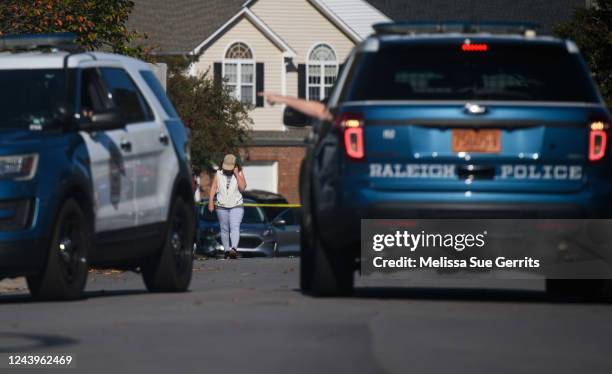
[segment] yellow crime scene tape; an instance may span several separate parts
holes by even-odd
[[[280,207],[293,208],[297,208],[301,207],[301,204],[284,204],[278,203],[276,204],[272,203],[268,204],[262,203],[243,203],[243,206],[252,207]]]
[[[289,208],[300,208],[301,204],[276,203],[243,203],[242,206],[249,207],[270,207]],[[196,205],[205,205],[205,203],[200,202],[196,202]]]

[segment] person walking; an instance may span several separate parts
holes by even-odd
[[[233,259],[237,258],[237,252],[240,236],[240,227],[244,213],[243,200],[242,194],[246,188],[246,181],[242,169],[237,162],[236,156],[232,154],[226,154],[223,160],[221,169],[216,172],[213,178],[209,195],[208,208],[211,213],[216,209],[217,216],[220,224],[220,231],[222,244],[224,248],[224,257]]]

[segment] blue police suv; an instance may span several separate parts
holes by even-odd
[[[12,36],[0,37],[0,277],[26,276],[29,289],[34,296],[47,299],[73,299],[82,296],[90,266],[141,270],[147,289],[154,291],[186,291],[191,280],[194,225],[188,134],[149,65],[139,60],[113,54],[82,52],[75,46],[73,34]]]
[[[609,217],[612,198],[612,160],[607,142],[611,118],[576,46],[572,41],[537,35],[530,25],[490,24],[428,24],[390,23],[375,25],[376,33],[353,49],[328,99],[327,106],[334,120],[315,123],[307,140],[308,150],[301,169],[301,196],[304,207],[302,228],[301,289],[315,295],[349,294],[353,287],[354,272],[359,254],[360,218],[436,218]],[[290,110],[285,110],[286,125],[304,124],[304,119]],[[559,282],[548,281],[548,288],[559,289]]]

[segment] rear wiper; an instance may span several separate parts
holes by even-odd
[[[482,96],[485,96],[484,99],[490,99],[492,96],[499,100],[508,99],[530,99],[532,94],[522,92],[510,91],[504,90],[506,91],[482,90],[477,90],[473,92],[476,99],[483,99]]]

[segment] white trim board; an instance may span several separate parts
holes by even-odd
[[[242,17],[245,17],[254,24],[256,28],[272,41],[277,47],[283,51],[283,57],[295,57],[296,53],[287,43],[247,7],[244,7],[235,15],[201,43],[191,52],[194,54],[198,54],[232,26],[236,22]]]

